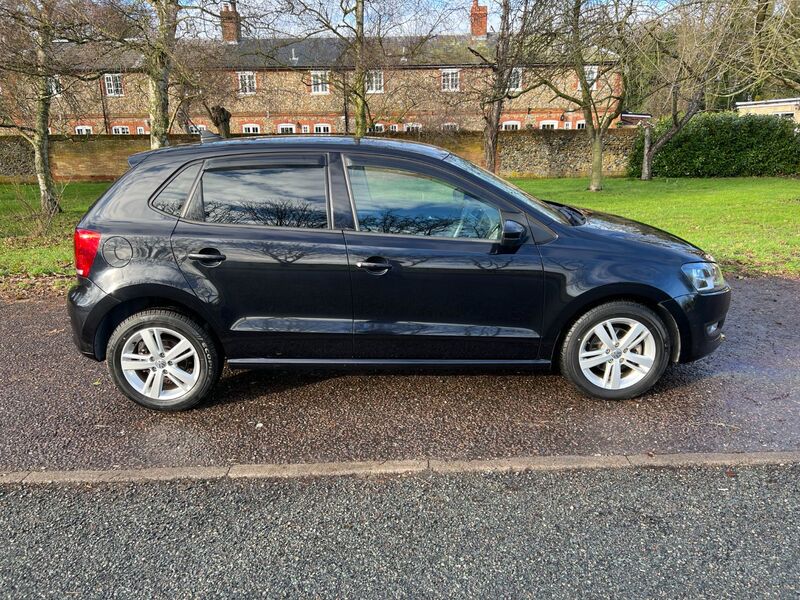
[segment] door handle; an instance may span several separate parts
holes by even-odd
[[[202,262],[207,263],[216,262],[220,262],[226,260],[226,256],[214,250],[208,250],[195,253],[189,253],[187,256],[188,259]]]
[[[371,257],[363,261],[356,262],[356,267],[371,273],[380,275],[385,273],[392,269],[392,265],[384,259],[377,257]]]

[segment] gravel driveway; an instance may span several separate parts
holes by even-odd
[[[114,388],[103,365],[81,357],[73,346],[63,299],[18,302],[0,306],[0,470],[96,468],[418,458],[471,459],[521,455],[659,453],[690,451],[744,451],[800,449],[800,309],[800,281],[775,278],[735,279],[733,303],[726,325],[727,341],[715,354],[694,364],[671,367],[653,392],[637,400],[614,403],[585,399],[557,375],[524,375],[438,374],[386,375],[316,373],[226,372],[212,402],[186,414],[152,413],[124,399]]]

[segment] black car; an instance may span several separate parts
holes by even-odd
[[[74,231],[77,283],[68,294],[75,341],[83,354],[108,363],[112,378],[126,396],[147,407],[164,410],[187,409],[211,393],[225,361],[232,368],[307,366],[525,368],[554,365],[585,394],[605,399],[627,399],[643,393],[657,381],[669,363],[691,361],[712,352],[720,343],[731,294],[714,259],[693,245],[657,229],[621,218],[539,200],[450,152],[428,145],[389,140],[297,136],[220,141],[147,152],[130,157],[130,169],[90,209]]]

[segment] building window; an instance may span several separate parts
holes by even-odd
[[[599,68],[596,66],[585,66],[584,69],[584,76],[591,90],[596,89],[597,85],[597,81],[599,74]],[[581,89],[581,84],[579,80],[577,87],[577,89]]]
[[[329,71],[311,71],[311,94],[329,94]]]
[[[520,92],[522,89],[522,68],[512,68],[509,76],[508,87],[508,92]]]
[[[372,126],[368,128],[368,132],[373,133],[382,133],[386,130],[385,129],[384,125],[380,123],[376,123],[372,125]]]
[[[564,124],[563,128],[566,130],[570,130],[572,127],[572,126],[571,122],[565,121]]]
[[[130,130],[128,126],[113,126],[112,129],[112,134],[115,135],[128,135],[130,134]]]
[[[239,87],[238,92],[241,95],[253,95],[256,91],[256,77],[254,72],[238,72],[238,83]]]
[[[310,131],[310,126],[308,125],[302,125],[301,129],[302,133],[309,133]]]
[[[506,121],[502,123],[501,127],[503,131],[516,131],[520,129],[520,121]]]
[[[242,127],[242,132],[245,134],[260,134],[260,125],[256,124],[244,124]]]
[[[207,130],[207,126],[206,125],[198,124],[190,124],[188,128],[189,133],[193,135],[198,135],[203,131]]]
[[[778,117],[783,119],[794,120],[794,112],[781,112],[779,113],[774,113],[774,116]]]
[[[48,78],[48,92],[51,97],[58,97],[62,95],[63,89],[60,79],[57,75],[55,75]]]
[[[558,129],[558,121],[551,120],[549,121],[542,121],[540,124],[540,129],[545,130],[553,130]]]
[[[420,124],[416,123],[406,123],[404,126],[404,131],[407,132],[420,132],[422,127]]]
[[[398,132],[399,129],[397,124],[391,124],[389,128],[390,132]]]
[[[295,134],[295,124],[282,124],[278,125],[277,130],[279,134]]]
[[[443,123],[440,128],[444,131],[454,132],[459,130],[459,126],[457,123],[450,122],[446,123]]]
[[[326,134],[330,133],[331,129],[330,125],[328,124],[315,124],[314,129],[314,133],[317,134]]]
[[[78,135],[91,135],[93,132],[93,128],[90,126],[76,126],[75,129],[75,134]]]
[[[579,121],[577,121],[576,125],[576,129],[579,130],[585,130],[586,128],[586,122],[583,120]]]
[[[118,73],[110,73],[104,75],[104,81],[106,96],[117,97],[123,96],[122,75]]]
[[[441,90],[445,92],[457,92],[460,88],[460,83],[459,79],[460,73],[458,69],[443,69],[441,72]]]
[[[367,72],[366,77],[366,93],[384,93],[384,83],[383,72],[380,70],[372,70]]]
[[[137,135],[144,135],[145,133],[145,128],[141,126],[138,126],[136,130]]]

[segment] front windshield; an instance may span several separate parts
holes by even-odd
[[[542,201],[535,198],[516,186],[486,170],[452,153],[445,158],[445,161],[455,165],[484,181],[500,188],[538,213],[545,215],[560,222],[564,223],[568,222],[564,215],[551,206]]]

